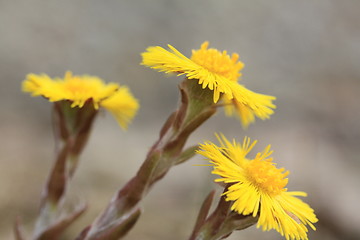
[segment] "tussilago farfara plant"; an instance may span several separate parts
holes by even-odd
[[[33,234],[33,239],[57,239],[58,235],[69,225],[80,216],[85,209],[85,205],[75,206],[73,210],[64,209],[63,204],[67,187],[75,171],[78,164],[79,156],[87,142],[95,118],[98,112],[100,107],[106,109],[112,113],[121,127],[125,129],[136,113],[139,106],[138,102],[132,95],[127,87],[113,83],[105,84],[100,78],[93,76],[77,76],[68,71],[63,78],[56,78],[52,79],[46,75],[29,74],[23,83],[22,87],[23,91],[31,93],[32,96],[40,96],[44,97],[53,103],[53,127],[55,135],[56,149],[56,154],[54,163],[50,172],[42,194],[39,214]],[[17,227],[16,231],[17,239],[25,239]]]
[[[255,121],[255,116],[265,120],[272,114],[275,107],[272,101],[275,97],[252,92],[237,82],[241,75],[240,70],[243,68],[244,64],[238,60],[239,56],[235,53],[229,56],[226,51],[221,52],[215,49],[208,49],[209,42],[204,42],[199,50],[193,50],[191,59],[187,58],[172,46],[168,45],[170,52],[161,47],[149,47],[146,52],[142,54],[143,58],[142,64],[166,73],[175,73],[178,75],[185,75],[187,79],[191,79],[201,85],[203,89],[210,89],[213,93],[213,102],[218,103],[219,99],[225,103],[225,110],[228,115],[233,115],[235,112],[239,117],[244,127]]]
[[[240,220],[237,215],[246,216],[241,219],[246,227],[250,223],[257,223],[257,228],[261,227],[264,231],[274,229],[284,236],[288,239],[307,239],[307,231],[306,224],[315,230],[313,223],[317,222],[317,219],[312,208],[307,204],[298,199],[296,196],[306,196],[306,192],[290,192],[285,188],[288,182],[287,175],[290,173],[282,168],[277,168],[271,157],[272,152],[269,145],[261,152],[256,154],[255,158],[251,159],[247,156],[257,142],[255,141],[251,143],[250,138],[245,137],[242,145],[234,140],[231,142],[222,135],[217,135],[220,147],[211,142],[201,143],[197,153],[206,157],[210,162],[214,169],[212,173],[221,176],[214,181],[225,183],[225,188],[222,198],[226,201],[231,202],[231,204],[222,202],[216,211],[222,211],[225,220],[219,225],[215,225],[211,217],[206,221],[203,222],[201,228],[196,229],[194,236],[201,234],[209,236],[207,239],[218,239],[218,237],[225,236],[238,228],[240,224],[232,223]],[[216,237],[212,237],[215,233]]]
[[[262,153],[258,153],[254,159],[248,159],[247,155],[255,144],[246,137],[242,145],[234,141],[230,142],[223,136],[218,136],[220,147],[210,142],[185,148],[188,137],[220,108],[224,106],[226,115],[237,115],[245,129],[257,117],[263,120],[269,118],[275,108],[273,101],[275,97],[254,92],[239,84],[240,70],[244,67],[237,54],[228,55],[226,51],[221,52],[212,48],[208,48],[209,43],[205,41],[198,50],[193,50],[190,59],[168,44],[169,50],[160,47],[149,47],[142,55],[142,65],[164,72],[186,76],[179,85],[180,95],[179,107],[168,118],[160,131],[159,138],[151,148],[138,172],[116,193],[106,207],[90,225],[83,229],[76,239],[120,239],[132,228],[141,214],[140,203],[155,183],[162,179],[172,166],[185,162],[197,153],[206,157],[214,168],[213,173],[221,176],[215,181],[224,183],[224,191],[215,210],[208,215],[215,192],[210,193],[200,209],[198,218],[189,239],[201,239],[206,240],[227,238],[233,231],[243,229],[255,224],[265,230],[275,229],[287,239],[307,239],[307,225],[314,229],[314,224],[317,220],[311,207],[295,196],[305,196],[305,192],[288,192],[286,188],[288,173],[281,169],[276,168],[272,161],[270,147],[266,148]],[[138,107],[137,101],[133,98],[128,89],[114,84],[104,85],[97,77],[77,76],[67,73],[64,79],[51,79],[45,75],[29,75],[23,85],[23,90],[31,93],[35,96],[43,96],[54,103],[54,122],[57,135],[63,142],[44,190],[40,214],[34,232],[33,239],[54,239],[84,211],[86,207],[79,207],[67,214],[60,215],[62,201],[65,196],[66,186],[77,165],[78,157],[88,138],[93,119],[100,107],[107,109],[114,115],[120,125],[125,128],[135,114]],[[24,239],[17,223],[15,230],[18,239]]]

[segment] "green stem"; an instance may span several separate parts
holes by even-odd
[[[44,188],[41,200],[39,215],[35,226],[34,235],[34,239],[41,239],[50,232],[56,234],[61,234],[52,229],[62,229],[64,225],[69,223],[59,217],[65,218],[61,213],[66,192],[70,181],[77,167],[79,157],[86,144],[91,131],[91,127],[97,112],[91,101],[87,102],[82,108],[71,108],[71,101],[60,101],[54,103],[53,116],[53,125],[56,144],[56,157]],[[79,211],[79,215],[75,212],[67,214],[71,221],[75,220],[83,211]],[[55,240],[56,235],[52,235]]]
[[[182,154],[184,146],[188,138],[191,134],[195,130],[216,112],[216,108],[213,102],[212,93],[210,90],[204,89],[194,80],[184,80],[180,86],[181,98],[181,103],[177,111],[170,115],[160,132],[159,138],[150,150],[144,162],[136,174],[113,198],[105,210],[94,222],[86,234],[78,239],[98,239],[99,233],[108,231],[108,227],[113,222],[126,221],[128,215],[136,209],[138,204],[146,195],[154,184],[166,175],[170,168],[178,163],[182,156],[192,156],[188,153]]]
[[[227,238],[233,231],[237,230],[241,230],[251,226],[257,222],[258,218],[250,215],[243,216],[231,210],[232,201],[226,201],[225,196],[221,196],[220,200],[216,208],[210,216],[205,220],[203,220],[201,226],[198,221],[189,240],[215,240]],[[199,215],[204,215],[202,214],[203,206],[200,211]],[[226,192],[227,188],[223,191]]]

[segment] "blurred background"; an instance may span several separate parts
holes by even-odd
[[[97,118],[90,141],[83,154],[69,193],[71,201],[86,201],[89,205],[88,212],[64,234],[63,240],[72,239],[104,208],[115,191],[134,175],[157,136],[160,128],[167,117],[177,107],[178,97],[177,85],[182,78],[170,77],[139,65],[141,61],[140,53],[150,46],[171,44],[188,56],[206,40],[210,41],[210,47],[239,53],[245,65],[241,82],[254,91],[276,96],[277,111],[270,120],[257,122],[244,132],[236,118],[226,118],[221,110],[190,137],[188,146],[207,140],[215,140],[213,132],[222,132],[229,138],[241,140],[246,135],[259,140],[258,151],[270,143],[275,151],[274,157],[279,166],[290,170],[289,190],[302,190],[310,195],[305,199],[315,210],[319,219],[316,232],[309,231],[309,239],[360,239],[360,186],[360,109],[359,105],[360,83],[360,0],[327,0],[311,1],[277,0],[273,1],[205,0],[182,1],[178,0],[78,1],[0,0],[0,131],[1,135],[0,154],[0,239],[13,239],[12,226],[16,216],[20,216],[27,231],[31,231],[39,202],[40,193],[53,159],[54,151],[50,114],[51,104],[41,98],[32,98],[21,91],[21,83],[28,73],[45,73],[52,77],[63,76],[67,69],[76,74],[96,75],[108,82],[117,82],[128,86],[141,103],[141,109],[127,132],[121,131],[109,113],[103,112]],[[166,239],[178,240],[187,239],[191,231],[201,204],[208,192],[215,188],[209,167],[194,166],[203,163],[200,156],[175,168],[155,187],[142,204],[144,212],[137,224],[125,238],[145,240]],[[234,233],[229,239],[284,239],[275,231],[263,232],[254,226],[244,231]]]

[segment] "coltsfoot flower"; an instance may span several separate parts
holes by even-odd
[[[139,107],[138,101],[134,98],[128,88],[124,86],[120,86],[114,83],[105,84],[99,77],[85,75],[77,76],[68,71],[65,74],[64,78],[56,78],[52,79],[48,76],[44,74],[39,75],[33,74],[28,74],[22,85],[23,91],[31,93],[34,96],[42,96],[46,98],[51,102],[66,100],[71,102],[71,108],[82,108],[86,102],[92,101],[93,105],[96,110],[102,107],[106,109],[113,114],[119,125],[126,130],[128,124],[135,115]]]
[[[224,193],[227,201],[234,201],[230,209],[244,215],[260,216],[256,227],[261,227],[264,231],[272,229],[276,230],[287,239],[307,239],[307,224],[315,231],[314,223],[318,221],[312,208],[295,196],[300,196],[304,197],[308,194],[299,191],[293,192],[287,190],[286,186],[288,182],[287,175],[290,173],[282,168],[276,168],[276,164],[272,162],[270,146],[266,147],[263,152],[257,154],[254,159],[248,159],[247,155],[257,142],[255,141],[251,143],[249,138],[245,138],[242,145],[234,140],[230,142],[222,135],[217,137],[221,146],[217,146],[211,142],[206,142],[200,145],[200,149],[196,152],[208,158],[214,169],[212,173],[222,177],[215,180],[217,182],[223,182],[227,184],[228,190]]]
[[[244,66],[243,62],[238,61],[239,57],[235,52],[230,57],[226,51],[221,52],[216,49],[208,48],[209,42],[204,42],[199,50],[193,50],[191,59],[187,58],[171,45],[168,45],[169,51],[159,46],[149,47],[146,52],[142,53],[143,60],[141,64],[166,73],[175,73],[179,75],[184,75],[189,79],[196,79],[203,89],[207,88],[213,91],[213,99],[214,103],[218,102],[221,97],[226,106],[225,110],[227,115],[233,115],[235,112],[239,117],[244,127],[255,121],[255,115],[263,120],[269,118],[275,106],[272,102],[276,97],[256,93],[249,90],[242,85],[238,84],[238,79],[241,75],[240,71]]]

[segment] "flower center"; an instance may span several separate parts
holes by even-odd
[[[94,91],[94,86],[91,85],[93,85],[92,82],[88,81],[84,81],[84,80],[76,76],[73,76],[71,72],[68,72],[65,74],[64,81],[60,82],[64,89],[70,93],[73,94],[88,93],[86,94],[91,95]]]
[[[284,188],[287,184],[289,180],[285,177],[290,173],[288,171],[284,172],[284,168],[279,169],[275,167],[273,162],[271,162],[272,159],[261,160],[256,158],[249,162],[246,168],[248,178],[253,184],[263,191],[271,195],[276,195],[287,190]]]
[[[204,42],[199,50],[193,50],[191,60],[210,71],[211,72],[215,73],[227,78],[232,81],[236,81],[241,75],[240,70],[243,68],[244,64],[237,59],[239,58],[238,54],[233,53],[231,57],[225,51],[221,52],[216,49],[208,48],[209,42]]]
[[[69,80],[64,83],[64,88],[68,90],[70,92],[74,94],[79,93],[88,93],[90,96],[93,91],[94,93],[94,89],[93,87],[89,85],[89,83],[83,80],[76,78],[72,78],[74,79]]]
[[[90,76],[73,76],[71,72],[67,72],[63,80],[61,79],[54,82],[57,84],[58,94],[60,95],[59,99],[66,99],[72,101],[73,103],[72,107],[77,106],[82,107],[86,101],[92,99],[95,109],[98,109],[100,101],[101,101],[113,95],[119,88],[118,84],[112,83],[105,85],[102,80],[96,77]]]

